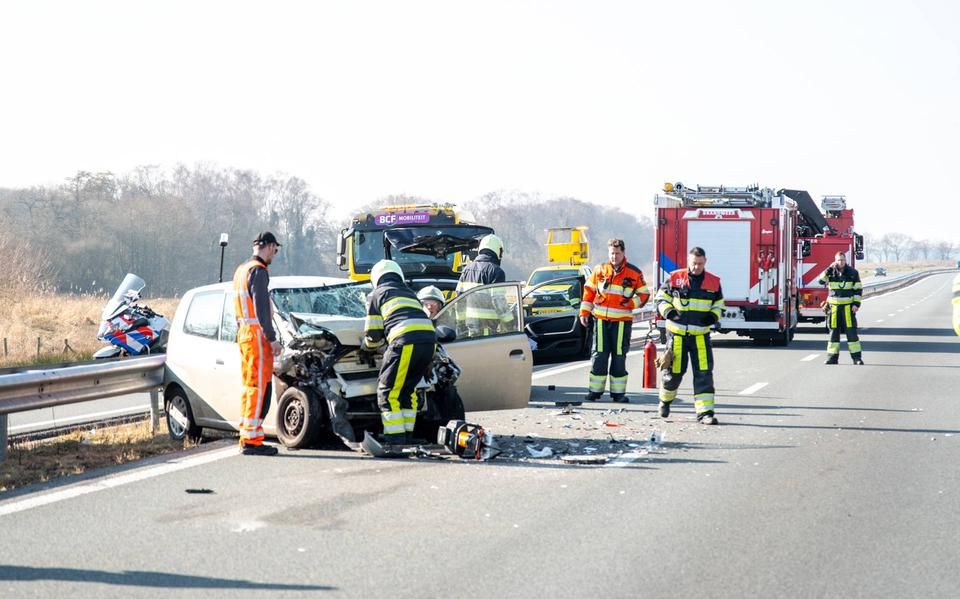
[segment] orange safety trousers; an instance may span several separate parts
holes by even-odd
[[[263,418],[269,409],[272,395],[273,355],[270,343],[264,335],[259,325],[242,324],[239,328],[238,339],[241,356],[241,368],[243,387],[241,405],[240,445],[261,445],[264,439]]]

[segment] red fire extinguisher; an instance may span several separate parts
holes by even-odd
[[[647,340],[643,348],[643,388],[651,389],[656,388],[657,384],[656,366],[655,362],[657,353],[656,346],[652,340]]]

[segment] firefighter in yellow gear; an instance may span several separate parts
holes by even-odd
[[[282,348],[272,324],[272,307],[268,290],[269,280],[268,268],[281,245],[271,232],[263,232],[253,242],[253,256],[236,270],[233,279],[235,309],[238,321],[238,339],[241,355],[241,372],[243,387],[241,402],[240,443],[243,455],[276,455],[276,447],[264,445],[263,418],[268,412],[272,396],[273,360]]]
[[[957,275],[953,281],[952,290],[952,296],[953,316],[952,321],[954,330],[958,336],[960,333],[960,275]]]
[[[846,332],[848,351],[854,364],[863,365],[861,344],[858,333],[857,316],[861,303],[862,285],[858,271],[846,263],[846,255],[842,252],[836,252],[834,263],[819,276],[819,283],[829,286],[827,303],[829,312],[827,316],[828,325],[831,332],[827,347],[827,357],[825,364],[838,364],[841,332]]]
[[[433,321],[426,315],[416,294],[405,284],[401,267],[393,260],[381,260],[371,268],[371,283],[375,286],[369,297],[363,343],[364,349],[374,349],[386,342],[378,383],[377,393],[385,441],[391,444],[403,444],[412,440],[419,403],[416,388],[431,366],[436,346],[436,335]]]
[[[602,397],[609,373],[611,399],[615,402],[629,403],[626,393],[628,374],[626,367],[626,356],[629,349],[634,310],[646,304],[650,294],[641,271],[627,261],[624,253],[625,245],[622,239],[609,239],[608,244],[608,262],[596,266],[585,282],[579,313],[581,323],[584,328],[590,327],[590,317],[594,317],[593,348],[586,401],[595,401]]]
[[[713,375],[714,363],[710,336],[711,326],[719,322],[724,308],[724,301],[719,277],[705,270],[706,258],[705,251],[698,246],[689,251],[687,268],[671,272],[658,291],[655,300],[658,313],[664,318],[667,335],[666,347],[671,350],[673,358],[661,367],[661,384],[659,392],[659,414],[661,418],[669,417],[671,402],[677,397],[677,390],[689,364],[693,371],[693,386],[695,410],[698,422],[708,425],[719,424],[715,414],[715,391]]]

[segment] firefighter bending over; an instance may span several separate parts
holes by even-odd
[[[596,323],[593,332],[593,349],[586,401],[595,401],[603,396],[609,371],[611,399],[615,402],[629,403],[626,393],[628,374],[626,370],[626,355],[629,349],[634,309],[644,306],[649,298],[649,292],[641,271],[627,261],[624,253],[625,245],[623,239],[609,239],[608,244],[608,262],[595,267],[584,283],[584,292],[579,311],[581,324],[587,329],[590,325],[590,315],[594,317]]]
[[[481,294],[472,294],[459,304],[464,308],[459,309],[456,315],[460,332],[466,331],[471,338],[496,334],[503,329],[509,330],[512,323],[514,310],[509,307],[504,291],[498,290],[489,295]],[[460,294],[480,286],[504,282],[506,278],[503,270],[500,266],[504,250],[502,241],[497,235],[485,235],[480,241],[477,258],[465,267],[462,272],[456,288],[456,294]]]
[[[277,455],[276,447],[264,445],[263,418],[268,412],[272,396],[273,360],[282,348],[272,324],[272,308],[268,289],[269,279],[268,267],[281,245],[271,232],[263,232],[253,241],[253,256],[236,270],[233,280],[235,308],[238,321],[238,340],[241,356],[241,372],[243,388],[241,402],[240,443],[242,455]]]
[[[662,419],[669,416],[671,403],[676,397],[678,388],[689,364],[693,371],[693,385],[695,409],[698,422],[708,425],[718,424],[714,405],[715,391],[712,371],[714,364],[710,334],[711,326],[719,322],[724,308],[724,302],[719,278],[705,270],[706,258],[705,251],[698,246],[689,251],[687,268],[671,272],[658,291],[655,300],[658,313],[664,318],[667,332],[666,356],[673,355],[661,367],[661,384],[659,392],[659,414]]]
[[[392,444],[404,444],[411,440],[415,424],[418,406],[416,386],[429,368],[435,351],[436,337],[433,321],[426,316],[417,295],[405,284],[401,268],[393,260],[380,260],[371,269],[371,280],[374,288],[369,298],[363,343],[364,349],[374,349],[386,342],[377,390],[385,441]]]
[[[831,332],[827,347],[827,358],[824,363],[834,365],[838,363],[840,348],[840,333],[845,332],[849,351],[854,364],[863,365],[861,345],[858,334],[857,315],[861,302],[862,285],[858,271],[846,263],[846,258],[844,252],[836,252],[834,263],[820,275],[819,282],[829,286],[827,305],[829,312],[827,316],[828,325]]]

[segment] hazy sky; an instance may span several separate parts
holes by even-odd
[[[125,172],[137,165],[206,162],[302,177],[343,216],[354,205],[399,192],[459,203],[499,189],[576,197],[646,215],[663,181],[802,188],[815,195],[844,193],[857,211],[860,231],[876,234],[900,230],[916,237],[960,241],[960,150],[960,3],[955,0],[795,1],[460,1],[224,2],[53,2],[33,0],[0,4],[0,188],[57,183],[78,170]]]

